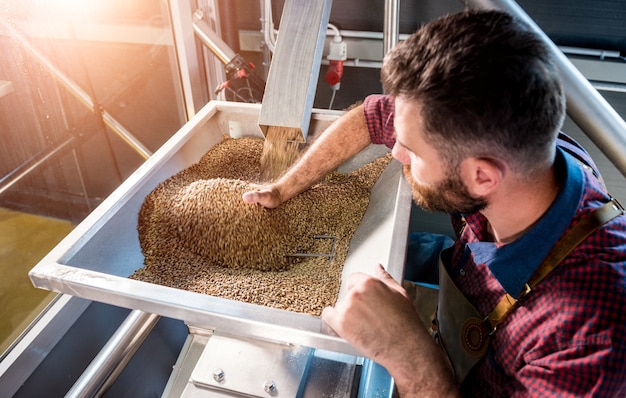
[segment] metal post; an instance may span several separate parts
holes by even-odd
[[[468,4],[478,8],[495,9],[501,9],[523,20],[531,26],[549,46],[556,60],[564,86],[567,99],[567,113],[572,119],[592,140],[622,174],[626,177],[626,123],[612,107],[593,87],[588,81],[530,17],[517,3],[511,0],[466,0]]]
[[[399,42],[399,0],[386,0],[385,4],[383,44],[383,57]]]
[[[224,65],[228,64],[234,58],[236,54],[216,33],[212,31],[208,24],[202,19],[202,12],[198,9],[194,14],[193,28],[196,35],[208,49],[209,48],[213,53]]]
[[[36,168],[44,163],[58,153],[68,148],[70,144],[74,141],[74,137],[71,136],[59,145],[53,148],[43,150],[33,156],[29,159],[1,178],[0,179],[0,196],[12,186],[23,178]]]
[[[171,27],[174,39],[174,44],[183,99],[187,120],[189,120],[210,100],[207,86],[206,75],[203,70],[201,49],[197,47],[194,33],[193,20],[194,19],[191,1],[182,1],[168,0],[169,10],[171,18]]]
[[[111,385],[113,380],[118,376],[151,331],[160,317],[158,315],[146,313],[138,310],[133,310],[103,348],[93,360],[67,394],[65,398],[85,398],[95,396],[103,385]]]

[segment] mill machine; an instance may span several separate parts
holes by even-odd
[[[330,1],[287,0],[281,20],[280,31],[262,103],[211,101],[194,116],[36,266],[29,273],[35,287],[131,309],[130,315],[79,379],[67,396],[92,396],[103,390],[128,362],[146,334],[160,316],[183,320],[189,332],[162,397],[388,397],[394,394],[393,381],[384,368],[364,358],[348,343],[330,330],[319,317],[216,297],[129,279],[144,263],[137,232],[137,216],[145,197],[162,181],[195,163],[225,135],[262,137],[268,125],[300,129],[303,139],[311,141],[339,116],[342,112],[312,109],[315,87],[330,10]],[[344,267],[338,301],[345,295],[345,279],[352,271],[372,272],[379,262],[399,281],[402,277],[410,211],[411,194],[398,161],[392,161],[372,189],[369,206],[351,241]],[[339,171],[346,172],[356,169],[386,153],[387,149],[372,145],[341,166]]]

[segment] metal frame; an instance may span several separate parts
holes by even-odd
[[[106,391],[107,387],[111,385],[119,375],[149,334],[158,321],[159,316],[135,310],[131,312],[122,324],[90,364],[66,395],[67,398],[86,398],[95,396],[100,391]]]
[[[194,13],[195,11],[192,7],[192,0],[168,0],[169,8],[177,58],[177,63],[179,67],[179,76],[182,89],[183,100],[185,107],[187,120],[189,120],[208,102],[209,98],[202,60],[202,51],[195,39],[193,24]]]
[[[71,79],[67,76],[26,40],[22,34],[16,30],[12,24],[0,16],[0,25],[9,32],[11,38],[15,40],[32,56],[60,83],[65,87],[84,105],[92,112],[100,114],[104,123],[134,150],[146,160],[153,152],[144,146],[137,138],[99,104],[95,103],[92,97]]]
[[[199,159],[208,147],[220,141],[222,135],[238,123],[243,131],[254,131],[260,108],[260,104],[222,103],[213,101],[204,108],[113,193],[86,219],[80,224],[29,273],[35,286],[49,290],[70,293],[84,298],[183,320],[196,327],[217,330],[351,354],[358,354],[346,341],[335,336],[318,317],[209,296],[132,280],[127,278],[144,261],[137,243],[136,214],[145,196],[159,182]],[[411,195],[407,185],[398,182],[403,180],[400,164],[394,161],[385,171],[373,189],[368,209],[352,240],[350,251],[344,267],[344,276],[357,270],[371,272],[376,263],[386,264],[389,272],[400,281],[405,261],[398,254],[405,248],[408,231]],[[334,120],[340,112],[321,111],[312,115],[311,131],[318,133]],[[373,146],[348,163],[358,167],[383,154],[383,148]],[[116,246],[114,251],[106,250],[102,244]],[[388,195],[395,187],[398,191],[396,196]],[[346,288],[343,283],[338,297]]]

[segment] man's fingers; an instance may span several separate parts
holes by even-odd
[[[375,271],[376,275],[379,279],[390,278],[391,278],[390,273],[389,275],[383,266],[383,265],[379,263],[375,268]]]
[[[328,323],[332,322],[332,320],[336,315],[336,311],[334,307],[325,307],[322,312],[321,316],[324,321]]]
[[[267,208],[274,208],[281,204],[281,200],[279,192],[275,186],[271,185],[264,186],[258,185],[251,185],[251,190],[246,192],[242,194],[242,199],[245,203],[252,204],[258,204]]]
[[[323,322],[336,334],[338,334],[337,330],[338,322],[338,313],[334,307],[327,307],[323,309],[321,316]]]
[[[349,275],[347,282],[347,288],[352,289],[353,287],[361,284],[368,279],[375,278],[383,282],[390,287],[394,287],[398,284],[384,268],[380,263],[374,269],[373,275],[365,273],[359,272],[355,272]]]
[[[376,268],[376,277],[386,284],[390,288],[400,292],[404,294],[405,290],[384,268],[380,263]]]
[[[349,275],[347,281],[347,290],[351,289],[355,286],[360,284],[367,279],[372,278],[372,276],[365,273],[359,272],[354,272]]]
[[[258,191],[249,191],[251,192],[246,192],[242,195],[242,199],[244,202],[249,204],[258,203],[259,199],[259,195],[260,196]]]
[[[393,278],[385,269],[381,264],[378,264],[375,270],[375,276],[389,286],[394,286],[392,285],[398,284],[397,283]]]
[[[277,207],[279,203],[275,195],[272,191],[249,191],[242,194],[242,199],[245,203],[252,204],[258,204],[267,208],[273,208]]]

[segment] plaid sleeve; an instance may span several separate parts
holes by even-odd
[[[578,247],[574,257],[564,261],[562,269],[545,289],[550,289],[552,294],[543,294],[546,300],[543,304],[547,306],[552,302],[557,308],[543,320],[544,325],[551,326],[545,329],[554,331],[554,336],[542,335],[537,338],[554,343],[552,348],[549,343],[538,344],[524,355],[526,366],[522,367],[516,377],[521,381],[527,391],[541,392],[542,396],[584,396],[609,397],[626,396],[626,315],[624,308],[626,293],[626,263],[624,255],[626,248],[626,222],[622,216],[617,218],[592,235]]]
[[[392,148],[395,143],[394,116],[395,105],[392,97],[384,95],[369,95],[364,101],[364,114],[370,135],[371,142],[375,144],[385,144],[388,148]]]
[[[623,362],[626,356],[624,345],[619,343],[613,345],[609,342],[598,342],[594,345],[572,345],[549,356],[534,360],[526,365],[516,376],[524,387],[511,395],[515,397],[537,396],[580,397],[584,396],[605,397],[626,396],[626,386],[624,380]],[[603,338],[599,335],[598,340]]]
[[[556,308],[541,321],[555,334],[543,333],[537,336],[538,341],[545,341],[523,355],[525,364],[516,376],[524,386],[526,391],[535,391],[540,396],[564,396],[626,397],[626,314],[624,307],[626,292],[626,263],[624,253],[626,249],[626,223],[622,215],[594,233],[578,247],[572,258],[568,258],[561,265],[561,271],[555,274],[552,283],[542,288],[551,290],[542,294],[545,301],[542,306],[546,307],[552,303]]]

